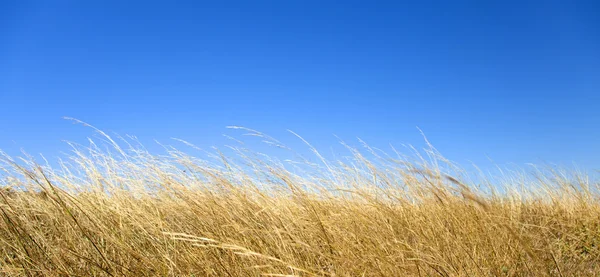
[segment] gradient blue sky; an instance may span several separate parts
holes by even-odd
[[[203,147],[225,144],[226,125],[241,125],[263,131],[297,148],[303,146],[285,130],[291,128],[321,149],[337,144],[334,134],[353,143],[356,136],[379,148],[406,143],[424,145],[417,125],[443,154],[454,161],[485,163],[488,156],[498,163],[543,163],[576,164],[589,169],[600,169],[600,30],[600,1],[277,1],[0,1],[0,148],[10,153],[22,148],[32,153],[43,152],[50,156],[68,148],[61,140],[82,141],[93,132],[60,118],[64,116],[75,117],[107,131],[135,135],[143,140],[167,141],[171,137],[183,138]]]

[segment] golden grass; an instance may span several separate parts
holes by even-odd
[[[5,155],[0,164],[0,178],[5,186],[0,192],[0,263],[2,276],[600,276],[600,204],[597,185],[579,174],[564,175],[558,172],[539,172],[531,175],[489,181],[488,185],[475,184],[431,150],[427,159],[418,157],[412,161],[390,157],[366,147],[370,160],[357,150],[349,148],[354,157],[346,162],[319,160],[319,165],[305,161],[294,167],[251,152],[240,147],[234,148],[240,158],[227,158],[216,151],[217,162],[207,162],[167,147],[168,156],[152,155],[138,145],[123,149],[108,136],[101,133],[114,150],[102,150],[92,142],[89,147],[73,146],[73,155],[56,167],[40,166],[30,158],[17,160]],[[280,143],[254,131],[248,130],[276,145]]]

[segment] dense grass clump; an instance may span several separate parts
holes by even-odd
[[[332,161],[281,163],[239,147],[233,148],[239,157],[229,159],[217,151],[214,162],[199,159],[167,147],[168,155],[152,155],[139,146],[129,144],[124,150],[108,136],[103,137],[114,150],[104,150],[92,142],[88,147],[73,146],[73,155],[53,168],[34,162],[32,158],[14,159],[5,154],[0,163],[0,177],[3,187],[0,191],[0,275],[14,276],[600,276],[600,207],[598,185],[580,175],[547,171],[499,180],[473,181],[431,150],[426,158],[393,158],[367,147],[368,160],[360,151],[348,148],[354,157],[347,161]],[[265,136],[273,145],[280,143]]]

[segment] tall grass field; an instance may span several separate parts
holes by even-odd
[[[59,161],[46,161],[43,157],[2,155],[0,159],[0,276],[446,276],[600,276],[600,197],[598,181],[580,172],[543,167],[476,178],[445,159],[432,147],[404,154],[392,150],[388,153],[360,144],[357,148],[347,147],[347,155],[339,159],[327,159],[308,144],[306,148],[313,152],[309,158],[290,152],[296,159],[280,160],[247,149],[242,141],[222,150],[213,149],[204,155],[185,154],[196,151],[191,144],[176,148],[164,146],[164,153],[152,154],[133,138],[121,139],[96,130],[100,135],[86,145],[71,144],[73,150]],[[280,142],[256,131],[238,128],[276,147],[287,149]]]

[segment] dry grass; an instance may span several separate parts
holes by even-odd
[[[240,157],[230,159],[216,151],[216,162],[202,161],[167,146],[168,156],[152,155],[136,144],[123,149],[107,136],[103,136],[113,150],[104,150],[92,142],[89,147],[73,146],[74,153],[57,167],[40,166],[30,158],[16,160],[5,155],[0,164],[0,178],[5,185],[0,194],[0,275],[13,276],[600,276],[600,206],[598,186],[579,175],[566,176],[559,172],[540,172],[527,176],[491,180],[489,185],[476,185],[431,150],[426,158],[392,158],[367,147],[368,160],[359,151],[349,148],[354,157],[346,162],[320,160],[318,165],[305,161],[298,165],[281,163],[239,147],[233,149]],[[251,130],[246,130],[276,145],[281,143]]]

